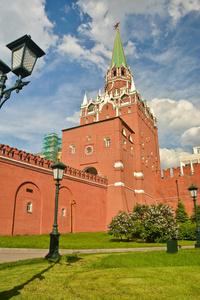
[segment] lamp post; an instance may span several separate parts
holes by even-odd
[[[59,161],[54,164],[50,167],[53,169],[53,176],[55,181],[56,179],[56,188],[55,205],[55,209],[54,220],[53,229],[51,233],[50,234],[50,244],[49,253],[44,257],[54,259],[60,256],[59,251],[58,253],[59,247],[59,238],[60,234],[58,231],[57,216],[58,208],[59,188],[61,179],[62,180],[64,172],[64,170],[66,167],[66,165],[65,165]]]
[[[25,85],[27,85],[30,81],[23,82],[22,79],[32,74],[33,69],[38,58],[44,55],[45,53],[31,38],[29,35],[25,35],[20,38],[6,45],[12,52],[12,56],[11,69],[0,59],[0,110],[3,105],[10,97],[12,90],[16,90],[17,94]],[[6,90],[4,89],[6,88],[5,83],[7,79],[7,75],[5,75],[11,71],[18,77],[14,86]]]
[[[193,197],[194,205],[195,212],[196,222],[196,235],[197,243],[195,244],[195,248],[200,248],[200,230],[198,222],[198,218],[196,205],[197,189],[199,189],[192,184],[188,189],[190,192],[192,199]]]

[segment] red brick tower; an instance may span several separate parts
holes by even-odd
[[[154,174],[160,167],[159,151],[156,120],[146,103],[135,88],[133,77],[130,69],[127,65],[119,33],[118,25],[116,28],[116,32],[110,68],[108,70],[106,76],[105,89],[104,93],[99,92],[95,101],[91,100],[88,102],[86,93],[81,106],[81,115],[80,126],[63,130],[62,145],[62,159],[63,163],[90,173],[99,175],[108,178],[107,208],[107,223],[117,214],[119,210],[131,211],[135,203],[155,203],[155,193]],[[90,208],[90,199],[88,199],[88,211]]]

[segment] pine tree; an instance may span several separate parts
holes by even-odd
[[[196,222],[196,220],[195,211],[193,207],[193,212],[190,218],[190,219],[192,222]],[[197,209],[197,213],[198,221],[200,224],[200,205],[197,205],[196,207]]]
[[[185,206],[182,201],[179,201],[177,205],[177,208],[175,212],[175,217],[177,221],[177,222],[182,223],[184,223],[188,221],[189,219],[188,213],[186,211]]]

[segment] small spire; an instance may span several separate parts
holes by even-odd
[[[89,92],[85,91],[85,93],[82,105],[87,105],[88,103],[87,98],[87,94],[85,94]]]
[[[119,32],[118,28],[119,26],[119,21],[115,26],[116,30],[115,39],[113,49],[111,62],[110,67],[111,69],[114,66],[118,67],[122,67],[123,66],[127,68],[126,58],[125,57],[123,48]]]
[[[133,75],[132,77],[131,86],[131,90],[132,92],[136,90],[135,85],[133,78]]]

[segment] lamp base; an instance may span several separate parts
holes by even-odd
[[[200,248],[200,242],[198,242],[195,244],[195,248]]]
[[[50,233],[50,247],[49,252],[45,257],[45,258],[49,258],[54,259],[61,256],[58,251],[59,247],[59,239],[60,233]]]

